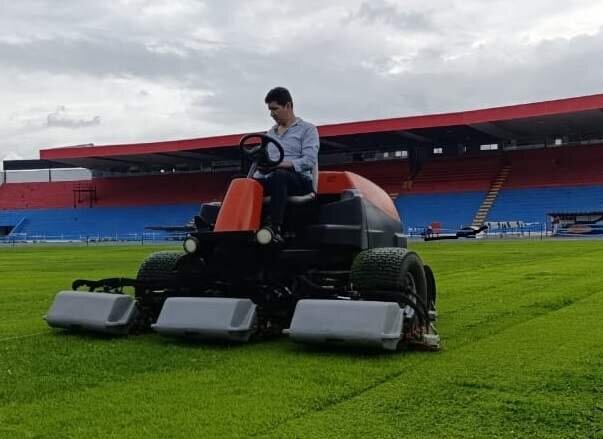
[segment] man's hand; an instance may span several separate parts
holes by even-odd
[[[257,171],[263,174],[267,174],[277,169],[288,169],[293,170],[294,168],[293,163],[290,161],[284,161],[279,164],[279,165],[272,167],[263,167],[259,166],[257,167]]]

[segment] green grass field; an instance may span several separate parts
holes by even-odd
[[[602,438],[603,430],[603,241],[526,241],[411,244],[435,271],[439,289],[439,328],[444,346],[440,353],[412,352],[392,354],[310,348],[294,344],[285,339],[231,347],[170,340],[152,334],[121,339],[72,335],[48,329],[42,319],[56,292],[67,288],[75,277],[133,276],[151,247],[34,247],[0,248],[0,438],[242,438],[499,438]]]

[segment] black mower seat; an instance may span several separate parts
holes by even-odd
[[[316,197],[316,192],[311,192],[306,194],[300,195],[290,196],[287,198],[287,202],[291,204],[303,204],[311,201],[315,199]],[[270,202],[271,198],[270,196],[265,196],[262,202],[266,204]]]
[[[318,164],[316,164],[313,169],[313,179],[312,183],[313,191],[306,194],[300,195],[292,195],[287,198],[288,203],[295,204],[304,204],[311,201],[315,200],[318,187],[318,179],[319,173],[318,168]],[[263,199],[263,203],[269,203],[271,197],[266,195]]]
[[[311,192],[303,195],[293,196],[289,196],[287,200],[289,202],[287,203],[296,204],[301,204],[312,201],[316,198],[316,192]]]

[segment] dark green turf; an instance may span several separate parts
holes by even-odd
[[[72,335],[49,330],[41,319],[57,290],[66,289],[74,277],[132,276],[150,247],[0,248],[0,264],[4,274],[0,290],[0,438],[132,437],[231,438],[244,437],[305,438],[498,437],[587,438],[603,437],[603,318],[603,242],[544,242],[481,242],[416,244],[412,245],[434,269],[439,285],[440,330],[445,348],[439,353],[380,354],[311,349],[282,340],[233,347],[176,342],[148,334],[127,339]]]

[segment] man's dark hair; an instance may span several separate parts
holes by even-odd
[[[285,106],[289,101],[293,105],[292,97],[290,93],[286,88],[282,87],[275,87],[268,92],[265,98],[265,103],[268,104],[271,102],[277,102],[278,105]]]

